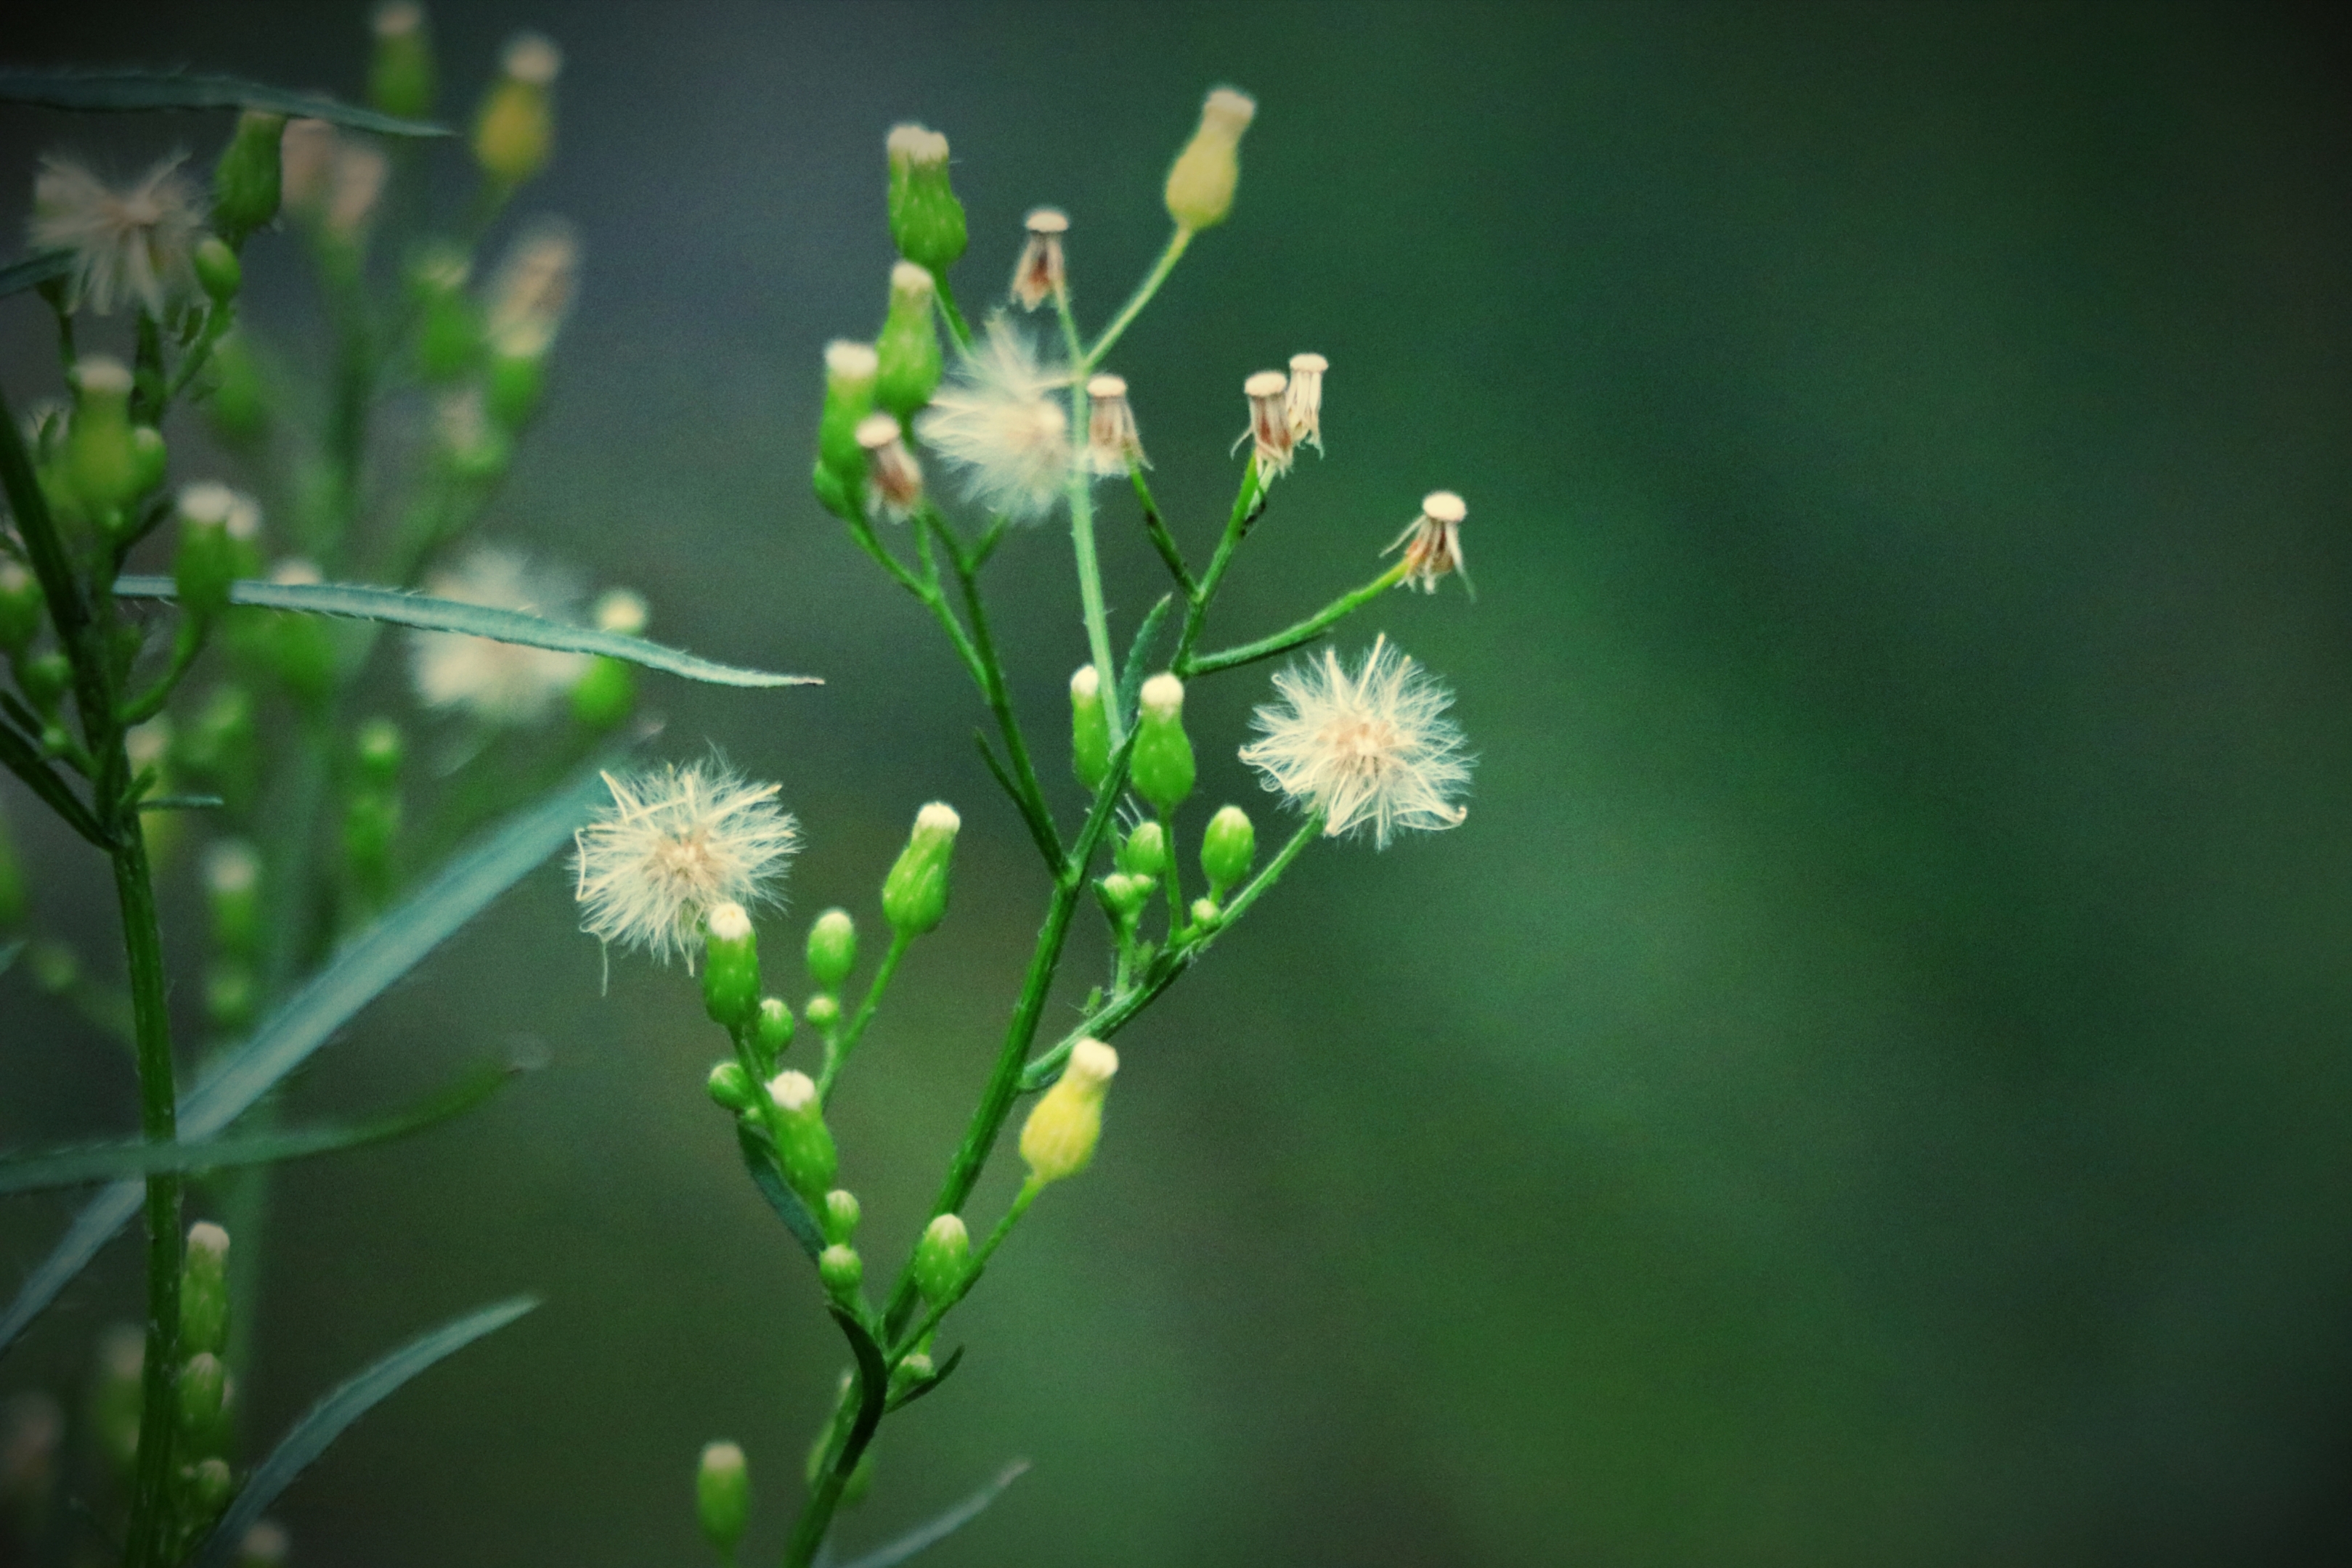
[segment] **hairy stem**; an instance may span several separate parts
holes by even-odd
[[[1235,667],[1280,654],[1320,637],[1328,628],[1371,600],[1397,586],[1407,575],[1409,565],[1402,560],[1370,582],[1342,595],[1311,616],[1289,627],[1248,643],[1196,657],[1186,656],[1178,663],[1175,673],[1186,678]]]
[[[1081,354],[1073,353],[1077,371],[1082,374],[1097,366],[1160,288],[1191,243],[1194,231],[1181,225],[1176,228],[1153,267],[1090,350]]]
[[[837,1040],[830,1041],[818,1086],[820,1103],[829,1097],[835,1080],[850,1058],[869,1022],[875,1015],[898,966],[913,940],[909,934],[894,931],[892,940],[871,982],[860,1008],[845,1029],[840,1031]]]

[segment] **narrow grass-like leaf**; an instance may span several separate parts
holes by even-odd
[[[737,1129],[741,1156],[752,1182],[813,1262],[818,1258],[826,1245],[819,1228],[804,1204],[784,1179],[772,1149],[754,1131],[739,1122]]]
[[[877,1341],[857,1316],[835,1302],[828,1302],[828,1310],[849,1342],[857,1368],[862,1391],[858,1412],[841,1450],[839,1468],[845,1473],[852,1473],[887,1408],[888,1367]]]
[[[253,1473],[202,1546],[194,1568],[220,1568],[234,1561],[247,1531],[312,1462],[359,1418],[404,1384],[455,1352],[520,1318],[539,1305],[534,1298],[520,1297],[478,1310],[410,1342],[331,1392],[299,1419]]]
[[[254,1135],[151,1143],[132,1142],[89,1145],[0,1159],[0,1194],[23,1193],[168,1172],[194,1172],[281,1163],[403,1137],[467,1112],[481,1103],[518,1075],[519,1069],[505,1067],[472,1072],[458,1083],[404,1111],[348,1126],[303,1129]]]
[[[636,637],[549,620],[526,613],[373,586],[341,584],[289,584],[243,580],[231,585],[232,604],[372,621],[565,652],[604,655],[706,683],[747,687],[824,684],[816,677],[775,674],[718,664]],[[117,580],[113,590],[118,598],[173,599],[177,593],[173,579],[162,576],[126,576]]]
[[[1131,644],[1122,674],[1118,697],[1123,727],[1133,727],[1140,687],[1150,674],[1152,651],[1175,600],[1172,594],[1163,595],[1145,616]]]
[[[977,1492],[933,1520],[870,1553],[854,1560],[845,1568],[891,1568],[946,1539],[986,1511],[1011,1484],[1032,1467],[1026,1459],[1013,1461]]]
[[[402,137],[445,137],[453,133],[446,126],[389,115],[314,93],[298,92],[233,76],[186,71],[125,68],[94,69],[49,69],[0,68],[0,100],[66,110],[109,112],[250,109],[293,117],[323,120],[347,128]]]
[[[0,719],[0,761],[60,818],[80,836],[102,850],[111,849],[108,837],[89,809],[31,744],[9,723]]]
[[[334,960],[184,1099],[178,1126],[184,1139],[205,1139],[216,1134],[306,1060],[362,1008],[555,850],[607,795],[600,775],[605,757],[449,862],[431,883],[348,945]],[[59,1243],[32,1273],[0,1322],[0,1354],[7,1348],[138,1210],[143,1187],[136,1179],[112,1183],[82,1210]]]
[[[74,268],[75,261],[73,252],[62,250],[35,253],[0,268],[0,298],[5,298],[37,287],[45,283],[68,276]]]
[[[177,794],[145,798],[138,803],[141,812],[221,809],[226,805],[223,797],[212,794]]]

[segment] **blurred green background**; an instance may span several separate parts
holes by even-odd
[[[1157,182],[1213,82],[1259,95],[1234,219],[1204,238],[1119,353],[1179,534],[1204,550],[1226,494],[1244,374],[1308,347],[1328,354],[1328,462],[1307,461],[1255,536],[1219,624],[1254,634],[1360,580],[1429,487],[1462,490],[1480,598],[1391,596],[1342,639],[1386,631],[1452,682],[1482,763],[1468,824],[1437,839],[1311,853],[1251,925],[1129,1035],[1102,1158],[1042,1205],[957,1325],[973,1349],[954,1385],[887,1429],[877,1489],[844,1539],[876,1542],[1025,1455],[1036,1470],[932,1561],[945,1564],[2139,1563],[2352,1560],[2352,47],[2300,7],[612,5],[444,7],[437,17],[457,105],[515,26],[546,26],[566,48],[560,162],[523,203],[581,225],[588,274],[543,426],[488,530],[644,591],[667,641],[828,677],[814,694],[651,688],[679,757],[710,741],[783,790],[808,831],[793,905],[862,913],[916,805],[943,796],[968,820],[951,921],[917,954],[841,1103],[841,1136],[877,1249],[908,1237],[991,1055],[1045,884],[968,742],[979,710],[933,631],[805,494],[820,345],[879,320],[883,132],[912,117],[950,133],[976,238],[961,289],[992,293],[1031,204],[1066,206],[1081,314],[1101,320],[1162,239]],[[363,1017],[298,1087],[306,1113],[388,1104],[521,1039],[552,1063],[487,1113],[422,1141],[302,1166],[279,1186],[253,1412],[266,1433],[387,1343],[491,1297],[541,1291],[543,1311],[401,1394],[289,1496],[299,1563],[698,1563],[687,1478],[707,1437],[747,1444],[771,1550],[840,1347],[701,1093],[712,1038],[680,976],[616,961],[609,996],[551,865]],[[187,62],[356,93],[365,18],[341,5],[65,7],[10,21],[11,58]],[[0,1146],[129,1124],[127,1071],[16,975],[0,980]],[[1051,529],[1007,547],[995,589],[1025,708],[1056,759],[1062,681],[1083,656],[1066,549]],[[36,152],[63,142],[133,167],[176,139],[209,159],[220,122],[107,120],[0,110],[0,198],[23,212]],[[133,1258],[121,1247],[0,1369],[0,1390],[75,1379],[92,1329],[131,1310]],[[95,863],[6,787],[50,922],[102,953],[112,917]],[[1265,800],[1234,758],[1258,674],[1196,693],[1203,803]],[[1158,586],[1129,506],[1108,504],[1114,621],[1129,628]],[[0,325],[11,394],[49,390],[47,323],[21,299]],[[0,1279],[40,1256],[68,1209],[16,1200],[0,1210]],[[284,242],[247,260],[284,332],[305,320]]]

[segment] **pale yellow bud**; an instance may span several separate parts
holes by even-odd
[[[1256,111],[1254,99],[1236,90],[1222,87],[1208,94],[1195,135],[1171,169],[1165,190],[1166,207],[1180,228],[1202,230],[1223,221],[1230,210],[1238,179],[1237,145]]]
[[[1103,1104],[1108,1083],[1119,1065],[1114,1049],[1097,1040],[1083,1039],[1075,1045],[1062,1077],[1047,1091],[1030,1113],[1020,1137],[1020,1153],[1037,1184],[1051,1183],[1078,1173],[1089,1164],[1100,1134]]]

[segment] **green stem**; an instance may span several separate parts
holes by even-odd
[[[1184,560],[1181,550],[1170,531],[1143,476],[1139,464],[1129,464],[1129,477],[1140,506],[1148,536],[1189,603],[1199,596],[1200,588]]]
[[[871,982],[860,1008],[835,1043],[830,1041],[818,1083],[820,1104],[828,1098],[837,1076],[847,1062],[880,1004],[883,996],[913,938],[910,934],[894,931],[893,938]]]
[[[1091,477],[1082,462],[1073,462],[1067,486],[1073,546],[1079,584],[1082,612],[1091,658],[1107,687],[1118,690],[1118,667],[1112,652],[1093,527]],[[1074,368],[1069,394],[1070,430],[1082,444],[1088,419],[1083,348],[1066,287],[1055,292],[1055,302]],[[1107,706],[1111,745],[1119,744],[1124,718],[1115,703]]]
[[[1183,669],[1202,626],[1209,607],[1235,551],[1263,506],[1265,491],[1255,453],[1248,461],[1224,531],[1190,602],[1171,669]]]
[[[957,305],[950,280],[943,271],[934,270],[932,274],[936,286],[936,296],[940,312],[958,348],[969,353],[971,343],[971,334],[965,319]]]
[[[1097,366],[1160,288],[1191,243],[1194,231],[1181,225],[1176,228],[1154,267],[1111,322],[1091,350],[1076,357],[1076,369],[1081,375]]]
[[[215,304],[207,308],[198,338],[182,356],[181,364],[167,386],[163,400],[166,407],[183,393],[209,360],[211,352],[234,321],[234,307],[229,304]]]
[[[1051,873],[1058,873],[1063,856],[1056,830],[1021,727],[1013,710],[1001,657],[995,646],[980,591],[976,552],[967,552],[937,513],[927,507],[917,524],[936,528],[949,553],[966,607],[977,675],[1009,754],[1016,786],[1014,795]],[[982,540],[982,549],[993,549],[994,533]]]
[[[181,620],[175,638],[172,663],[149,689],[131,699],[122,708],[121,722],[130,727],[141,724],[159,714],[204,649],[210,628],[209,618],[188,614]]]
[[[1366,585],[1344,594],[1313,615],[1287,628],[1251,643],[1202,656],[1181,658],[1175,672],[1186,678],[1232,668],[1283,653],[1321,636],[1325,631],[1365,603],[1396,587],[1407,575],[1409,565],[1402,561]]]
[[[1025,1179],[1008,1209],[983,1245],[974,1254],[959,1286],[946,1301],[929,1303],[925,1315],[898,1341],[888,1358],[893,1371],[934,1333],[950,1311],[969,1293],[987,1263],[1033,1203],[1045,1186],[1034,1173]]]

